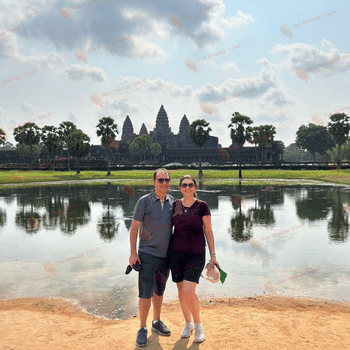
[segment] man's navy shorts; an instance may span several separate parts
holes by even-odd
[[[139,251],[138,255],[141,261],[141,270],[139,273],[139,297],[148,299],[153,297],[153,291],[156,295],[161,296],[163,295],[169,274],[169,268],[167,265],[167,258],[163,258],[155,256],[145,252]]]

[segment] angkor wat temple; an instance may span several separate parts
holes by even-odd
[[[122,161],[129,158],[128,147],[130,143],[135,137],[146,134],[149,134],[153,142],[161,144],[162,149],[159,158],[161,163],[165,164],[167,163],[178,162],[184,164],[188,164],[199,161],[199,147],[192,142],[189,136],[189,127],[190,123],[186,115],[183,116],[180,123],[178,134],[174,134],[169,126],[169,119],[163,105],[162,104],[157,115],[154,130],[148,131],[144,123],[142,124],[139,134],[134,133],[133,123],[127,115],[123,125],[121,140],[119,143],[120,159]],[[238,147],[233,144],[226,148],[221,147],[218,137],[210,136],[209,140],[202,146],[201,153],[202,162],[207,162],[211,164],[224,163],[227,161],[234,162],[238,161]],[[242,147],[242,162],[249,162],[262,161],[262,151],[261,147],[256,148],[252,147]],[[276,140],[271,144],[265,146],[264,159],[270,161],[275,161],[282,160],[282,155],[278,150]],[[148,155],[145,159],[153,160],[152,155]]]
[[[190,164],[199,160],[199,147],[192,142],[189,136],[189,127],[190,123],[186,115],[183,116],[180,123],[178,134],[174,134],[169,126],[169,119],[162,104],[157,115],[154,129],[148,131],[144,122],[138,134],[135,133],[131,119],[127,115],[124,121],[122,131],[121,140],[118,140],[118,146],[112,149],[112,156],[111,163],[117,164],[122,163],[133,162],[133,158],[129,153],[129,145],[137,136],[149,134],[153,142],[161,145],[161,152],[158,157],[158,162],[162,164],[177,162],[184,164]],[[238,162],[238,152],[239,148],[233,144],[223,149],[219,143],[218,137],[210,136],[209,140],[201,147],[201,158],[202,162],[207,162],[211,164],[217,164],[224,163],[228,161],[233,163]],[[243,147],[241,150],[241,156],[242,162],[254,162],[263,160],[276,162],[283,159],[283,155],[278,149],[276,140],[274,142],[265,146],[265,152],[262,152],[262,146],[256,147]],[[13,163],[30,163],[30,159],[19,155],[15,150],[2,150],[2,152],[0,147],[0,164],[8,163],[10,161]],[[92,145],[90,149],[91,158],[97,160],[101,160],[105,158],[106,152],[101,145]],[[154,156],[149,152],[144,155],[146,161],[154,162]],[[43,159],[46,156],[41,154],[39,158]],[[67,155],[65,150],[61,156]],[[136,158],[136,164],[140,158]]]

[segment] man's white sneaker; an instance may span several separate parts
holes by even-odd
[[[200,343],[204,342],[205,338],[204,331],[201,323],[197,324],[194,324],[195,333],[195,337],[194,342],[199,343]]]
[[[183,330],[182,330],[181,334],[181,338],[189,338],[191,336],[192,332],[194,329],[193,323],[191,322],[186,322],[186,323]]]

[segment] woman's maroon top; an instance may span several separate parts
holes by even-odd
[[[207,215],[211,215],[209,207],[206,202],[197,199],[191,207],[184,207],[181,200],[174,201],[173,206],[173,211],[172,224],[175,229],[170,242],[169,249],[176,252],[200,254],[205,253],[205,246],[206,246],[204,234],[203,220],[203,216]],[[185,212],[186,208],[188,212]]]

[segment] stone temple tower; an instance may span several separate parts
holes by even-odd
[[[156,137],[157,142],[161,144],[168,143],[169,139],[169,137],[173,135],[169,126],[169,122],[168,117],[163,105],[161,105],[160,109],[157,115],[156,122],[156,126],[154,130]]]
[[[131,137],[134,133],[133,125],[128,115],[127,115],[123,124],[122,131],[122,140],[127,140],[125,139],[131,138]]]

